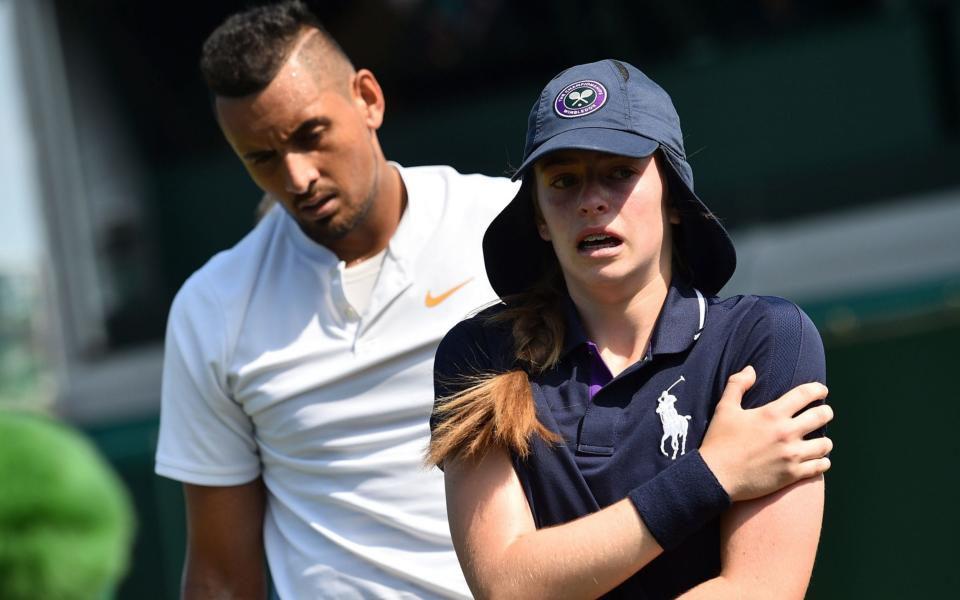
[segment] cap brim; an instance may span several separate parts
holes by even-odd
[[[565,131],[544,142],[527,157],[512,177],[514,181],[521,177],[537,160],[550,153],[562,150],[587,150],[619,155],[635,158],[641,158],[652,155],[659,147],[659,143],[649,138],[630,132],[620,130],[596,127],[589,127]]]
[[[665,175],[674,205],[681,209],[681,222],[678,228],[679,238],[674,240],[675,246],[680,258],[692,272],[683,274],[691,285],[709,295],[716,295],[734,273],[737,263],[736,250],[728,233],[722,224],[685,181],[671,159],[668,155],[665,164]]]
[[[543,276],[543,269],[553,252],[552,245],[539,237],[535,220],[530,189],[533,179],[526,178],[514,198],[489,225],[484,235],[482,244],[485,264],[489,282],[498,295],[502,298],[525,291]]]

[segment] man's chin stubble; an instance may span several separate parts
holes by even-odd
[[[361,225],[367,217],[373,201],[368,200],[357,214],[353,215],[351,219],[345,222],[335,223],[334,221],[337,215],[332,215],[327,219],[313,222],[305,227],[301,223],[301,227],[313,241],[324,246],[329,246],[341,240]]]

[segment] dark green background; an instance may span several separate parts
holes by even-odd
[[[735,230],[853,207],[883,206],[897,198],[960,186],[960,8],[956,2],[874,2],[875,9],[783,29],[775,35],[744,35],[742,39],[687,36],[682,51],[664,52],[647,61],[643,50],[620,38],[592,33],[583,61],[610,55],[639,64],[672,93],[680,112],[700,194]],[[822,298],[805,306],[825,336],[831,401],[838,417],[828,430],[837,444],[827,482],[826,517],[810,598],[878,598],[953,597],[960,583],[955,539],[960,533],[960,498],[954,432],[960,413],[955,385],[960,331],[960,274],[948,273],[921,286],[867,291],[855,297]],[[461,170],[500,174],[520,162],[526,113],[537,92],[555,70],[510,68],[508,51],[500,58],[444,92],[416,98],[398,91],[425,85],[414,64],[384,77],[388,98],[387,122],[380,135],[388,157],[403,164],[452,164]],[[248,230],[259,195],[223,144],[209,143],[199,155],[157,150],[152,165],[148,209],[156,229],[161,313],[181,282],[215,251],[230,246]],[[132,570],[118,594],[123,598],[176,598],[183,552],[183,509],[179,485],[152,475],[157,423],[152,416],[137,422],[108,422],[86,427],[129,485],[141,520]],[[142,326],[145,339],[157,339],[164,323],[154,318]],[[198,128],[213,126],[209,114],[189,113]]]

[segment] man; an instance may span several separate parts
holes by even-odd
[[[480,248],[484,227],[516,192],[507,180],[461,175],[446,167],[404,168],[386,161],[377,138],[386,104],[373,73],[356,69],[300,1],[240,12],[223,23],[205,43],[200,66],[215,98],[215,113],[224,135],[256,183],[279,202],[238,245],[214,257],[185,283],[174,302],[168,324],[156,473],[184,482],[188,522],[188,546],[183,585],[184,597],[263,597],[266,586],[265,554],[276,590],[282,598],[464,597],[469,595],[450,542],[440,472],[421,468],[432,404],[432,362],[437,343],[455,322],[495,297],[486,280]]]

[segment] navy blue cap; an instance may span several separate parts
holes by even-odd
[[[512,179],[524,178],[523,184],[515,197],[488,227],[483,242],[486,270],[492,287],[502,297],[525,291],[544,273],[546,261],[553,251],[537,234],[531,195],[532,178],[527,176],[535,162],[549,153],[561,150],[589,150],[637,158],[660,152],[672,203],[680,212],[681,222],[676,228],[675,242],[680,261],[690,271],[686,275],[692,285],[707,294],[716,294],[731,277],[736,267],[736,252],[727,232],[717,218],[694,193],[692,169],[686,159],[679,118],[668,93],[634,66],[614,59],[571,67],[548,82],[529,114],[523,161]]]

